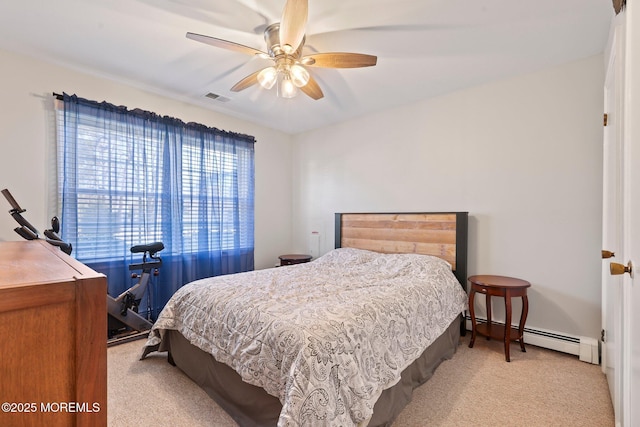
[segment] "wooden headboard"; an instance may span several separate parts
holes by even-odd
[[[444,259],[449,262],[456,277],[466,291],[467,275],[467,246],[468,212],[417,212],[415,213],[335,213],[335,248],[348,247],[370,250],[383,253],[416,253],[436,256]]]

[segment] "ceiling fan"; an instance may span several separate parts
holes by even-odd
[[[257,83],[269,90],[275,85],[278,97],[291,98],[297,94],[298,88],[304,93],[315,100],[321,99],[324,95],[316,80],[311,76],[305,67],[344,68],[356,68],[374,66],[377,62],[377,57],[365,54],[340,52],[318,53],[303,56],[302,51],[305,41],[305,31],[308,15],[308,0],[286,0],[280,23],[271,24],[264,31],[264,36],[267,47],[267,52],[229,41],[221,39],[189,32],[185,34],[187,38],[217,47],[273,60],[274,65],[259,70],[242,79],[232,87],[230,91],[239,92]]]

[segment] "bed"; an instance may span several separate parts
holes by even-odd
[[[204,279],[183,286],[166,305],[150,333],[141,358],[154,351],[168,351],[169,359],[199,385],[241,426],[315,426],[325,425],[389,426],[410,400],[413,389],[426,381],[441,362],[455,353],[463,327],[461,318],[467,307],[466,269],[467,212],[336,214],[336,249],[308,263]]]

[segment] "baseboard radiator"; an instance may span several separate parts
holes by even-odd
[[[594,364],[600,364],[600,353],[598,340],[594,338],[588,337],[573,336],[556,332],[525,327],[524,332],[524,343],[533,345],[578,356],[581,361]],[[466,323],[467,330],[471,332],[471,321],[469,316],[466,316]],[[477,318],[477,323],[486,323],[486,319],[481,318]],[[504,322],[494,321],[495,323],[504,325]],[[512,326],[517,328],[517,324]]]

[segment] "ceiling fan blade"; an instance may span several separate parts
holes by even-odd
[[[300,61],[303,65],[330,68],[358,68],[362,67],[375,66],[377,62],[377,57],[375,56],[365,54],[351,53],[334,52],[332,53],[319,53],[305,56]]]
[[[234,85],[231,89],[231,91],[236,92],[242,91],[243,90],[253,85],[258,83],[258,79],[257,78],[258,74],[263,70],[261,69],[251,74],[244,78]]]
[[[310,76],[309,80],[307,84],[299,88],[303,92],[307,95],[315,100],[322,99],[324,95],[320,87],[314,78]]]
[[[376,65],[379,57],[362,53],[332,52],[327,53],[317,53],[303,57],[300,61],[303,65],[307,65],[311,67],[338,68],[351,68],[370,67]]]
[[[279,34],[280,44],[285,52],[290,54],[296,51],[300,45],[305,35],[305,29],[308,17],[308,0],[287,0],[283,12],[280,24]]]
[[[187,32],[186,37],[193,40],[210,45],[216,47],[225,49],[249,55],[264,55],[268,58],[268,54],[259,50],[243,45],[229,41],[208,36]]]

